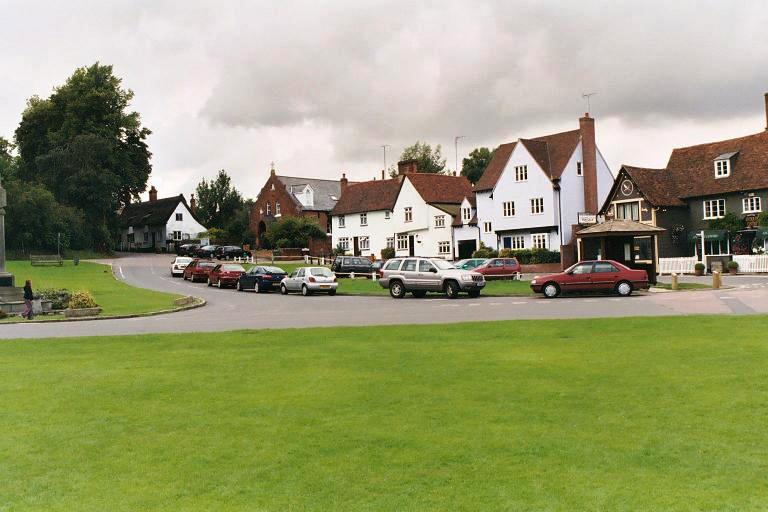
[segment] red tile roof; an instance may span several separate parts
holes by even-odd
[[[682,148],[674,149],[667,164],[667,168],[676,183],[678,197],[683,198],[768,188],[768,130],[759,133],[743,137]],[[731,159],[730,177],[715,178],[714,160],[719,156],[731,152],[738,152]]]
[[[548,176],[552,179],[560,178],[570,158],[580,141],[580,129],[565,132],[526,139],[520,139],[520,141]],[[511,155],[517,143],[501,144],[494,152],[491,161],[476,185],[475,190],[480,191],[490,190],[494,188],[508,162]]]
[[[406,176],[426,203],[445,203],[460,204],[467,197],[471,197],[473,193],[473,187],[467,178],[463,176],[454,176],[426,173],[414,173]]]
[[[348,185],[341,193],[341,196],[331,212],[331,215],[344,215],[348,214],[372,211],[389,210],[393,209],[399,192],[402,180],[399,178],[392,179],[362,182]]]

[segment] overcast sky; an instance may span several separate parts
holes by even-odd
[[[768,89],[768,5],[765,1],[561,2],[466,1],[206,2],[50,1],[0,1],[2,73],[0,80],[0,134],[11,139],[27,99],[33,95],[47,96],[77,68],[98,61],[114,65],[114,71],[135,94],[133,106],[153,133],[148,142],[154,155],[151,181],[162,196],[192,192],[198,181],[224,167],[247,198],[257,195],[274,161],[279,174],[335,178],[343,171],[353,180],[371,179],[383,168],[382,144],[389,144],[388,162],[395,162],[403,147],[419,140],[442,145],[450,167],[454,167],[454,136],[460,135],[459,160],[473,148],[577,128],[586,106],[581,93],[593,92],[591,112],[596,119],[597,143],[615,173],[622,163],[663,167],[672,148],[757,132],[766,128],[763,95]]]

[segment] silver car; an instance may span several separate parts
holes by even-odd
[[[180,256],[175,258],[171,265],[171,273],[172,277],[181,277],[183,274],[185,269],[192,260],[192,257],[184,257]]]
[[[388,260],[379,272],[378,284],[384,288],[388,288],[393,298],[403,298],[407,292],[411,292],[414,297],[420,298],[425,296],[427,292],[444,292],[448,298],[457,298],[460,292],[466,292],[471,297],[478,297],[486,283],[483,274],[466,270],[458,269],[450,262],[436,258],[407,257]]]
[[[325,267],[299,267],[281,281],[280,288],[281,293],[285,295],[291,292],[300,292],[305,296],[310,295],[316,292],[326,293],[332,296],[336,294],[338,284],[335,274]]]

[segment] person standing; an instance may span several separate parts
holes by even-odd
[[[33,306],[32,302],[34,297],[30,280],[26,280],[25,285],[23,289],[24,293],[24,297],[25,309],[21,316],[29,320],[32,320],[34,316],[33,310]]]

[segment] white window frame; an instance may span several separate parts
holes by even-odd
[[[531,248],[533,249],[548,249],[549,237],[549,233],[535,233],[530,236],[532,241]]]
[[[641,217],[641,206],[640,201],[624,201],[614,203],[614,208],[615,218],[618,220],[632,220],[640,223]],[[632,209],[631,205],[637,205],[637,219],[623,217],[619,215],[620,208],[625,215],[627,206],[629,206],[630,212],[630,216],[631,218]]]
[[[472,217],[471,208],[462,208],[462,221],[465,223],[470,222]]]
[[[703,219],[707,220],[723,218],[726,212],[726,203],[724,198],[719,198],[717,199],[703,200]],[[717,208],[713,208],[716,204]]]
[[[367,213],[360,213],[360,226],[366,226],[368,225],[367,218]]]
[[[390,212],[389,210],[385,210],[384,214],[384,218],[388,220],[389,218],[390,220]]]
[[[397,249],[398,251],[403,250],[408,250],[409,247],[408,242],[408,235],[400,234],[398,234],[396,240],[397,245]]]
[[[503,215],[503,217],[514,217],[516,212],[515,211],[515,205],[514,201],[507,201],[502,203]]]
[[[267,216],[271,216],[271,204],[272,203],[268,202],[266,204],[266,214]]]
[[[511,249],[514,250],[518,250],[525,249],[525,236],[523,235],[515,235],[511,237]]]
[[[742,199],[743,214],[758,213],[762,213],[762,202],[760,196],[750,196]]]
[[[370,240],[368,236],[362,236],[358,238],[358,246],[360,251],[366,251],[370,250]]]
[[[436,215],[435,218],[435,228],[444,228],[445,226],[445,215]]]
[[[386,240],[386,247],[394,249],[395,247],[395,238],[393,237],[387,237]]]
[[[281,207],[280,202],[276,202],[275,205],[275,216],[277,216],[281,215]]]
[[[340,248],[346,251],[349,250],[350,244],[350,239],[347,237],[341,237],[343,238],[339,238],[339,242],[338,244]]]
[[[580,177],[583,177],[583,164],[581,161],[577,161],[576,164],[576,175]]]
[[[404,222],[412,222],[413,220],[413,212],[412,207],[404,207]]]
[[[338,227],[341,228],[345,228],[345,215],[339,215],[338,218]]]
[[[528,180],[528,170],[527,165],[519,165],[515,167],[515,182],[524,182]]]
[[[182,240],[183,236],[181,231],[175,230],[177,231],[173,231],[173,240],[176,241]]]
[[[451,252],[451,242],[449,241],[439,241],[438,244],[438,253],[441,254],[450,254]]]
[[[730,176],[730,159],[722,159],[720,160],[715,160],[714,164],[715,170],[715,178],[719,179],[720,178],[724,178]]]
[[[544,208],[544,197],[538,198],[531,198],[530,201],[531,211],[531,215],[541,215],[545,213]]]
[[[484,233],[492,233],[492,223],[490,222],[485,222],[484,221],[483,226]]]

